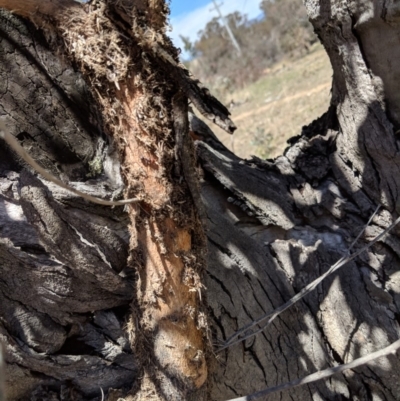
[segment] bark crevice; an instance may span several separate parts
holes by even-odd
[[[400,286],[399,272],[399,228],[278,318],[262,335],[218,355],[218,360],[209,354],[208,395],[200,389],[204,376],[185,376],[167,366],[170,357],[161,348],[144,346],[146,339],[169,341],[166,334],[172,329],[205,325],[204,315],[209,315],[214,341],[222,340],[253,319],[283,304],[343,255],[379,203],[384,206],[355,247],[356,251],[396,218],[399,161],[398,146],[392,125],[397,123],[397,94],[387,89],[395,80],[395,70],[389,74],[372,53],[382,48],[382,36],[373,37],[372,32],[398,29],[394,11],[386,10],[385,19],[392,18],[390,27],[383,28],[375,13],[372,20],[347,7],[330,8],[331,2],[306,1],[306,7],[334,66],[332,106],[327,114],[303,129],[283,155],[274,161],[241,160],[224,148],[209,128],[189,114],[190,128],[204,174],[200,190],[205,207],[209,248],[206,278],[208,309],[203,304],[205,293],[197,280],[204,274],[203,234],[193,236],[200,224],[195,212],[191,213],[193,195],[175,172],[176,158],[172,100],[178,89],[210,104],[206,112],[230,129],[229,115],[177,63],[177,56],[167,40],[153,53],[147,36],[142,46],[133,32],[120,43],[131,57],[139,56],[139,47],[149,54],[131,72],[137,81],[126,84],[124,72],[103,71],[101,81],[112,96],[91,95],[80,74],[54,56],[41,35],[28,24],[1,11],[0,74],[1,119],[12,115],[11,131],[46,169],[99,197],[111,197],[124,180],[129,195],[144,194],[140,207],[110,209],[90,204],[38,178],[4,146],[0,146],[0,299],[0,338],[6,348],[8,399],[13,400],[55,399],[100,400],[100,386],[110,400],[133,397],[139,387],[145,397],[155,390],[161,399],[226,399],[251,393],[372,352],[399,337],[398,311]],[[400,370],[398,358],[390,357],[368,368],[272,396],[271,400],[328,400],[399,399],[400,387],[392,372]],[[187,305],[200,308],[197,318],[189,320],[191,310],[174,309],[174,297],[184,292],[170,283],[175,295],[163,291],[154,276],[166,283],[176,272],[187,290]],[[115,9],[107,23],[125,32],[131,30],[132,16],[123,9]],[[144,18],[145,2],[138,2],[137,21],[146,21],[157,34],[164,18],[151,12]],[[190,354],[195,371],[201,370],[202,355]],[[88,163],[99,155],[100,163],[95,175]],[[207,337],[201,338],[194,349],[206,348]],[[85,66],[75,61],[85,75],[92,73]],[[180,205],[171,219],[170,209],[182,201]],[[172,102],[163,104],[161,92]],[[16,59],[21,69],[10,68]],[[156,11],[164,2],[153,2]],[[165,77],[175,75],[172,84]],[[108,162],[112,169],[100,168]],[[91,244],[97,244],[103,256]],[[150,255],[160,255],[157,262]]]

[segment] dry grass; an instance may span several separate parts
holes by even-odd
[[[310,53],[300,59],[282,61],[265,71],[265,75],[256,82],[241,90],[226,93],[223,99],[227,105],[232,101],[236,104],[231,110],[233,120],[238,127],[233,138],[215,126],[211,127],[225,145],[236,153],[240,157],[247,158],[253,155],[264,158],[271,158],[280,155],[287,146],[286,141],[291,137],[300,134],[302,126],[306,125],[324,113],[329,107],[332,70],[327,56],[321,45],[317,44],[313,46]]]

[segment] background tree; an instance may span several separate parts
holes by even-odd
[[[313,371],[351,360],[385,346],[399,338],[399,228],[395,230],[282,315],[262,333],[205,360],[199,351],[208,352],[207,326],[214,340],[224,341],[243,326],[284,303],[343,256],[379,204],[383,205],[353,250],[357,251],[398,217],[396,210],[400,161],[397,141],[398,111],[396,63],[400,49],[381,45],[397,38],[399,19],[396,3],[305,1],[307,12],[331,60],[334,71],[331,108],[325,115],[305,128],[281,157],[273,161],[241,160],[222,146],[205,126],[191,115],[191,128],[203,173],[201,191],[207,224],[208,264],[204,283],[197,264],[204,249],[187,162],[180,151],[176,168],[176,131],[185,131],[185,96],[228,129],[232,127],[222,106],[200,89],[162,52],[176,56],[170,44],[157,37],[165,23],[159,12],[163,2],[95,2],[66,19],[41,17],[51,12],[43,7],[30,14],[25,7],[21,13],[44,27],[48,39],[28,23],[2,12],[1,17],[1,106],[11,132],[40,163],[75,186],[96,196],[111,196],[120,185],[118,159],[129,197],[139,197],[141,202],[125,211],[92,205],[40,179],[4,145],[0,149],[1,228],[0,335],[5,348],[8,399],[100,399],[100,386],[108,399],[227,399],[299,377]],[[399,400],[398,358],[393,356],[368,367],[270,397],[274,400]],[[102,26],[103,34],[107,32],[129,38],[130,62],[127,70],[116,69],[120,48],[108,63],[94,57],[105,79],[98,81],[78,53],[100,42],[106,51],[115,41],[102,41],[94,26]],[[76,34],[81,15],[93,18],[92,35]],[[49,40],[61,55],[65,49],[70,58],[55,56]],[[166,314],[160,317],[157,302],[165,302]],[[203,304],[202,284],[207,288],[207,310]],[[190,308],[177,308],[172,295]],[[191,335],[195,335],[196,345],[186,346]],[[207,390],[204,385],[206,361],[208,371]],[[134,21],[136,36],[129,36]]]
[[[198,77],[212,87],[222,98],[230,88],[241,88],[248,83],[256,81],[265,71],[269,67],[284,57],[297,58],[308,52],[310,45],[317,40],[301,0],[279,0],[272,2],[267,0],[260,3],[261,17],[250,21],[246,15],[237,11],[226,16],[226,18],[243,51],[240,57],[235,52],[226,30],[217,17],[208,22],[205,28],[198,33],[198,39],[191,45],[197,56],[189,64],[190,70]]]
[[[197,51],[194,46],[189,37],[186,37],[182,35],[180,35],[180,37],[182,41],[184,46],[183,50],[188,53],[191,59],[196,57],[197,55]]]

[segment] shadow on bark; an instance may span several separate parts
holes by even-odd
[[[396,217],[399,155],[393,130],[377,94],[365,103],[357,98],[359,88],[373,92],[374,85],[366,87],[368,76],[360,65],[364,57],[354,59],[353,28],[350,21],[342,43],[332,42],[337,36],[327,30],[325,42],[335,70],[332,107],[327,114],[303,129],[302,134],[293,140],[283,156],[271,161],[241,160],[226,149],[208,131],[205,135],[192,121],[192,131],[202,138],[196,145],[204,175],[202,193],[208,220],[209,261],[207,293],[214,340],[225,339],[237,329],[279,306],[324,272],[343,255],[379,203],[385,206],[360,241],[359,248],[376,235]],[[138,377],[140,371],[130,347],[125,328],[131,300],[132,271],[125,269],[129,237],[126,216],[121,208],[110,209],[85,203],[54,187],[48,188],[1,148],[0,153],[0,339],[6,345],[8,400],[67,399],[100,399],[100,388],[111,391],[110,400],[126,394]],[[222,400],[288,381],[326,367],[349,361],[390,343],[399,337],[399,242],[397,230],[361,257],[327,280],[310,295],[281,316],[262,334],[215,357],[212,368],[211,399]],[[116,185],[100,175],[89,181],[87,161],[95,155],[98,139],[106,143],[99,157],[107,161],[107,143],[101,131],[101,121],[78,74],[59,63],[44,45],[43,38],[30,40],[31,31],[17,19],[1,13],[2,31],[0,39],[1,76],[8,76],[0,90],[2,116],[14,116],[13,134],[27,133],[24,144],[45,167],[56,173],[61,171],[97,196],[112,195]],[[269,398],[273,400],[398,400],[400,388],[394,373],[400,369],[398,358],[391,357],[373,367],[368,367]],[[345,49],[348,44],[348,59],[338,57],[337,48]],[[346,81],[340,69],[344,64],[352,72]],[[321,14],[332,17],[328,1]],[[48,101],[44,111],[34,105],[43,103],[43,95]],[[16,61],[22,67],[19,71],[12,67]],[[320,36],[326,27],[322,20]],[[84,122],[89,114],[91,125]],[[108,267],[104,260],[113,261]]]

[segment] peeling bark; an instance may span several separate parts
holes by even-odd
[[[131,269],[136,278],[133,292],[132,283],[117,274],[108,253],[114,253],[109,243],[107,253],[101,243],[82,231],[82,224],[74,224],[56,201],[52,200],[39,180],[23,171],[19,177],[22,185],[20,201],[24,216],[34,228],[43,251],[70,268],[82,270],[80,279],[86,284],[97,280],[95,289],[88,291],[93,298],[96,291],[111,292],[125,301],[134,298],[128,331],[138,364],[143,370],[141,383],[131,383],[132,390],[138,390],[134,398],[181,400],[186,398],[188,393],[201,390],[207,378],[206,353],[207,318],[202,308],[202,276],[205,265],[205,243],[189,188],[185,183],[186,176],[176,176],[174,166],[180,162],[174,149],[177,145],[172,100],[179,90],[172,86],[164,72],[156,68],[141,48],[140,37],[130,27],[135,25],[156,31],[155,44],[160,40],[168,50],[171,44],[159,32],[166,20],[160,21],[160,10],[164,16],[167,9],[153,3],[145,15],[135,8],[128,9],[121,4],[115,6],[99,1],[91,4],[87,12],[82,8],[62,9],[53,26],[46,20],[47,35],[51,31],[64,41],[67,55],[79,66],[99,105],[106,130],[113,139],[121,164],[122,177],[129,192],[142,202],[127,207],[129,241],[124,270]],[[52,327],[46,316],[34,314],[18,335],[36,351],[51,354],[61,351],[69,333],[63,326],[65,320]],[[116,307],[120,304],[105,295],[100,295],[104,305],[100,308],[84,300],[83,312]],[[2,311],[7,322],[17,310],[4,301],[11,310]],[[38,336],[32,336],[32,325],[38,326]],[[30,311],[22,309],[19,313],[29,315]],[[183,115],[187,122],[187,113],[184,108]],[[157,17],[152,18],[152,12],[158,12]],[[13,325],[9,324],[8,330],[12,332]],[[118,27],[125,33],[120,34]]]
[[[57,58],[39,30],[2,11],[0,15],[0,119],[7,118],[11,132],[45,168],[77,188],[98,197],[141,196],[140,206],[108,208],[91,204],[39,178],[4,145],[0,149],[0,339],[5,347],[7,400],[101,400],[101,387],[109,400],[159,399],[222,400],[236,397],[301,377],[320,369],[345,363],[384,347],[399,338],[400,248],[398,228],[280,317],[263,333],[217,355],[208,355],[207,325],[213,341],[223,340],[244,325],[284,303],[343,256],[378,204],[384,205],[356,246],[358,250],[397,218],[398,167],[396,69],[397,49],[390,52],[381,44],[384,38],[392,38],[398,27],[395,3],[350,2],[305,0],[308,13],[330,57],[334,69],[332,105],[326,114],[305,128],[282,156],[273,161],[241,160],[226,149],[205,124],[190,114],[190,128],[203,174],[200,188],[207,222],[208,262],[204,262],[204,239],[195,205],[196,191],[188,165],[174,145],[180,140],[175,131],[186,131],[186,102],[179,113],[174,112],[175,101],[200,92],[210,101],[211,119],[233,127],[223,108],[197,86],[193,93],[175,76],[188,77],[177,63],[176,54],[167,41],[161,46],[175,61],[152,52],[148,35],[140,42],[130,31],[133,21],[129,2],[119,2],[120,8],[104,8],[106,3],[96,2],[77,19],[81,21],[62,38],[47,37],[71,50],[82,32],[98,29],[89,18],[105,13],[106,18],[97,21],[105,32],[124,32],[117,42],[124,52],[112,53],[123,63],[128,55],[135,65],[115,71],[104,69],[103,55],[90,59],[97,41],[89,42],[70,58]],[[272,400],[399,400],[399,358],[391,356],[374,364],[268,398]],[[155,34],[164,28],[163,2],[135,2],[135,19],[140,29],[145,22]],[[380,63],[381,56],[394,62]]]
[[[72,7],[78,8],[80,6],[73,0],[0,0],[0,7],[11,11],[23,17],[32,19],[38,21],[48,18],[56,18]]]

